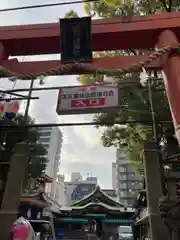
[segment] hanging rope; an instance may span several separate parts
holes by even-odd
[[[146,65],[152,63],[157,60],[165,54],[168,53],[173,50],[178,50],[180,46],[180,44],[179,43],[178,47],[168,46],[158,49],[148,56],[145,60],[138,63],[132,64],[129,68],[121,69],[104,69],[100,68],[96,69],[90,67],[85,64],[81,63],[77,63],[64,65],[53,69],[50,69],[45,72],[41,72],[34,74],[28,74],[20,75],[16,73],[10,71],[2,66],[0,66],[0,77],[8,77],[12,79],[30,80],[35,79],[39,77],[53,76],[56,75],[67,74],[73,71],[78,71],[80,75],[82,71],[83,72],[87,72],[90,74],[98,75],[118,76],[121,74],[124,74],[130,72],[136,71],[142,69]]]

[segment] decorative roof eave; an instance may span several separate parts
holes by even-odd
[[[146,216],[144,217],[143,217],[135,222],[137,223],[135,224],[140,225],[148,225],[149,223],[148,219],[149,217],[150,216]]]
[[[86,201],[89,199],[98,192],[101,192],[99,193],[110,201],[117,206],[122,207],[124,207],[124,205],[119,202],[116,201],[105,193],[103,192],[99,186],[97,186],[95,190],[93,192],[86,196],[82,199],[70,205],[73,207],[76,207],[78,205],[84,204],[82,203]]]
[[[43,195],[45,201],[46,201],[52,212],[56,213],[60,213],[61,205],[59,204],[45,193]]]
[[[49,205],[48,202],[45,197],[44,192],[33,191],[29,193],[25,193],[21,195],[20,200],[21,203],[25,203],[38,206],[39,207],[47,207]]]
[[[120,206],[120,207],[124,207],[125,206],[121,203],[115,200],[107,194],[100,189],[100,191],[102,194],[103,195],[111,201],[116,204]]]
[[[89,207],[98,207],[96,206],[102,207],[108,210],[119,212],[121,212],[121,209],[123,212],[124,208],[114,207],[112,207],[108,205],[101,202],[90,202],[83,206],[72,206],[72,210],[81,210],[85,209]]]
[[[80,204],[81,203],[82,203],[86,200],[90,198],[92,197],[90,196],[93,196],[95,194],[96,190],[96,188],[94,191],[83,198],[78,201],[74,202],[76,203],[71,204],[72,207]]]
[[[148,191],[145,189],[143,189],[138,192],[140,193],[146,193]]]
[[[46,174],[45,173],[44,178],[45,182],[48,183],[52,183],[53,179],[53,178],[49,176]]]
[[[31,196],[21,196],[20,201],[21,205],[23,203],[29,204],[40,207],[42,208],[47,206],[47,203],[40,200],[37,200],[35,197]]]

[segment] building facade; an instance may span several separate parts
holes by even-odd
[[[116,162],[113,162],[112,165],[112,189],[116,190],[117,188],[117,167]]]
[[[81,174],[77,172],[73,172],[72,174],[71,172],[71,181],[75,181],[73,182],[78,181],[82,181],[83,180]]]
[[[60,174],[59,174],[57,178],[56,184],[56,188],[55,201],[62,206],[66,206],[66,202],[65,187],[65,176]]]
[[[47,151],[47,154],[44,156],[46,157],[48,161],[45,173],[46,174],[53,179],[51,184],[47,184],[46,188],[46,192],[53,198],[51,199],[55,199],[56,194],[57,182],[58,170],[59,172],[60,158],[62,145],[63,137],[62,133],[58,127],[42,127],[44,128],[39,128],[40,137],[39,139],[39,143],[41,143]]]
[[[126,205],[131,206],[133,205],[137,195],[138,191],[139,191],[142,189],[143,183],[141,176],[140,176],[134,172],[128,163],[125,156],[124,152],[120,149],[118,149],[116,153],[116,188],[119,199],[122,202]],[[113,163],[113,167],[115,168],[114,165]],[[113,180],[114,182],[114,177]]]
[[[65,182],[65,189],[66,201],[66,205],[68,206],[75,202],[80,200],[86,196],[94,191],[97,185],[97,178],[95,177],[87,177],[84,181],[80,173],[72,173],[71,176],[71,181],[69,181]]]

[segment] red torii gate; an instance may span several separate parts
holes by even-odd
[[[92,21],[92,29],[93,51],[100,51],[126,49],[132,48],[137,49],[158,48],[169,46],[178,47],[178,42],[180,39],[180,13],[160,13],[152,15],[137,17],[133,17],[130,22],[125,22],[124,19],[119,17]],[[60,31],[58,22],[47,24],[25,25],[5,27],[0,27],[0,65],[5,68],[18,74],[36,74],[40,72],[44,72],[51,68],[55,68],[61,66],[61,61],[56,60],[52,61],[20,62],[16,59],[8,60],[9,56],[31,55],[50,54],[55,54],[60,53]],[[174,125],[178,138],[180,138],[180,114],[179,107],[180,85],[180,55],[176,52],[171,51],[171,53],[163,55],[161,59],[145,66],[146,69],[161,69],[165,72],[164,79],[165,87],[170,106],[173,119]],[[113,69],[122,69],[130,67],[133,64],[137,63],[146,59],[147,55],[142,56],[105,57],[94,59],[92,63],[86,64],[94,69],[100,68]],[[76,71],[68,73],[71,74],[78,74]],[[83,71],[82,73],[87,73],[87,71]]]
[[[164,79],[165,87],[169,102],[173,119],[175,129],[180,145],[180,114],[179,107],[180,85],[180,56],[177,50],[179,46],[180,34],[180,13],[162,13],[153,15],[140,17],[133,17],[130,22],[125,22],[123,18],[112,18],[92,21],[92,29],[93,51],[99,51],[125,49],[134,48],[134,49],[161,48],[170,46],[174,49],[162,56],[160,60],[157,60],[150,64],[145,66],[146,69],[156,69],[164,71]],[[58,22],[49,24],[25,25],[20,26],[0,27],[0,66],[19,75],[26,75],[37,74],[41,72],[45,72],[50,69],[59,67],[62,63],[56,60],[52,61],[20,62],[16,59],[7,59],[11,56],[50,54],[55,54],[60,52],[60,31]],[[138,64],[146,59],[147,55],[142,56],[106,57],[94,59],[92,63],[86,64],[92,69],[102,68],[107,69],[122,69],[131,67],[132,64]],[[0,236],[2,240],[7,239],[9,229],[8,226],[11,226],[11,219],[13,219],[8,212],[0,212],[2,216]],[[8,202],[2,202],[6,205],[2,209],[8,210],[10,206]],[[22,146],[17,147],[22,151],[21,158],[26,149]],[[65,74],[79,74],[75,70]],[[88,69],[82,70],[81,73],[88,73]],[[25,166],[24,155],[21,163]],[[17,167],[11,164],[11,170]],[[22,176],[19,176],[19,183],[20,181]],[[12,161],[14,165],[16,161]],[[18,195],[16,200],[18,203]]]

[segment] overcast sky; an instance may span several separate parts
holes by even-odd
[[[65,127],[61,128],[63,135],[63,146],[61,158],[60,172],[65,174],[66,178],[69,178],[71,172],[81,172],[84,177],[89,173],[93,176],[97,176],[100,184],[103,188],[111,188],[112,186],[111,164],[115,159],[115,148],[104,148],[101,143],[100,138],[102,130],[97,130],[92,126],[84,127]],[[0,25],[2,26],[7,25],[30,24],[53,22],[57,22],[64,16],[66,12],[72,9],[78,12],[79,16],[84,16],[83,8],[83,4],[78,4],[74,5],[59,6],[48,8],[43,8],[28,10],[0,13]],[[52,123],[75,122],[91,121],[93,116],[89,115],[58,116],[56,113],[57,93],[56,91],[42,91],[40,92],[35,92],[33,96],[39,96],[41,100],[36,100],[32,101],[30,112],[31,116],[36,119],[37,122],[42,123]],[[21,6],[50,3],[65,2],[65,0],[1,0],[0,9]],[[45,79],[45,87],[50,86],[64,86],[77,85],[78,83],[75,76],[58,76],[56,77],[49,77]],[[60,59],[59,55],[52,55],[46,56],[21,57],[20,60],[24,61],[40,59],[44,60],[53,59]],[[7,80],[1,79],[0,86],[1,89],[13,88],[13,84]],[[28,86],[29,82],[18,81],[15,86],[15,88],[23,88]]]

